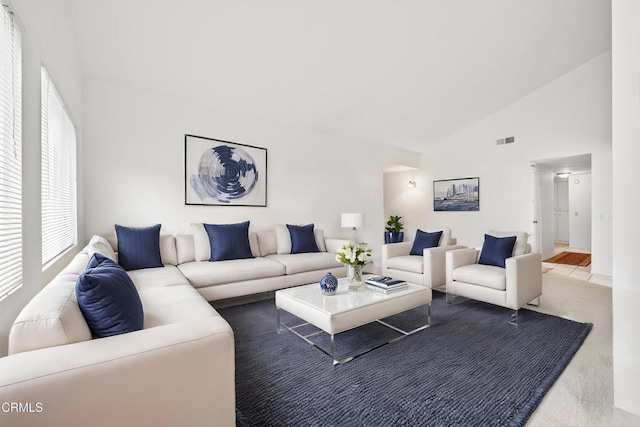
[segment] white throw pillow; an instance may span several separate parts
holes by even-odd
[[[277,254],[291,254],[291,240],[290,233],[288,229],[285,224],[277,224],[273,227],[275,227],[276,240],[277,250]]]
[[[259,245],[259,252],[261,256],[265,256],[275,254],[277,253],[277,243],[275,231],[260,231],[256,233]]]
[[[254,232],[249,232],[248,235],[249,242],[251,251],[253,256],[256,257],[260,257],[261,255],[259,247],[258,238],[257,234]]]
[[[98,235],[94,235],[89,242],[87,246],[87,252],[90,258],[96,253],[98,253],[110,259],[115,262],[117,262],[116,254],[111,245],[106,239]]]
[[[211,248],[209,238],[207,233],[204,227],[203,223],[191,223],[192,228],[194,240],[195,258],[196,261],[208,261],[211,257]]]
[[[176,244],[175,237],[172,235],[160,235],[160,247],[161,259],[164,265],[176,265],[178,264]]]
[[[324,238],[324,234],[323,230],[314,228],[314,235],[316,243],[320,252],[325,252],[327,251]]]
[[[195,250],[194,239],[193,234],[180,234],[175,236],[177,256],[177,260],[179,264],[195,261]]]

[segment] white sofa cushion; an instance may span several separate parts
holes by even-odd
[[[450,228],[444,227],[445,228],[440,228],[443,232],[443,233],[439,242],[439,246],[448,246],[452,244],[452,233]],[[424,230],[427,231],[429,230]]]
[[[166,287],[147,287],[139,293],[143,305],[144,317],[144,329],[165,325],[201,319],[207,317],[219,316],[209,303],[205,301],[199,293],[187,282],[186,284]]]
[[[257,235],[255,232],[249,231],[249,242],[251,251],[253,256],[256,257],[260,257],[261,255],[259,247]]]
[[[175,236],[177,253],[178,264],[181,264],[195,261],[195,253],[194,234],[180,234]]]
[[[189,281],[196,288],[243,281],[279,276],[285,274],[285,269],[284,265],[273,260],[261,257],[255,258],[209,262],[194,262],[182,264],[178,266],[180,270]]]
[[[325,246],[326,251],[331,253],[335,255],[341,246],[348,244],[351,242],[349,239],[333,238],[325,238],[327,239],[323,239]]]
[[[195,261],[207,261],[211,258],[210,246],[210,242],[208,236],[204,227],[203,223],[193,223],[191,224],[193,235],[194,244],[195,252]]]
[[[171,265],[175,266],[178,262],[177,257],[177,253],[175,239],[174,235],[160,235],[160,248],[161,258],[164,265]]]
[[[117,257],[115,252],[113,248],[109,242],[102,236],[94,235],[90,240],[86,248],[87,253],[90,259],[96,252],[110,259],[115,262],[117,262]]]
[[[323,230],[315,228],[314,229],[314,235],[316,243],[320,252],[326,252],[327,250],[325,243],[324,234]]]
[[[9,336],[9,344],[8,353],[13,354],[33,350],[91,340],[92,335],[78,304],[75,292],[77,278],[84,271],[89,260],[87,253],[83,251],[75,256],[71,263],[30,301],[23,309],[13,324]]]
[[[276,254],[291,254],[291,240],[289,231],[285,224],[275,224],[274,228],[275,228],[276,241],[277,249]]]
[[[520,255],[526,253],[528,240],[528,233],[523,231],[502,231],[490,230],[486,233],[499,238],[511,236],[516,236],[516,240],[513,251],[512,256]]]
[[[275,231],[271,230],[269,231],[260,231],[256,233],[259,246],[259,251],[262,257],[269,255],[277,253],[277,242],[276,235]]]
[[[331,268],[340,267],[342,264],[336,261],[335,254],[324,252],[317,252],[313,253],[287,254],[280,255],[278,254],[268,256],[265,258],[279,262],[285,266],[285,274],[289,275],[304,272],[329,269]]]
[[[498,290],[506,290],[506,271],[504,268],[480,264],[471,264],[455,268],[452,272],[452,277],[454,281],[468,283]]]
[[[422,274],[424,269],[424,260],[422,256],[404,255],[406,256],[399,256],[388,259],[386,264],[387,268],[416,273]]]
[[[180,271],[177,266],[168,265],[161,268],[152,268],[133,270],[127,272],[137,289],[141,291],[153,288],[174,286],[183,285],[189,285],[189,282]]]
[[[117,237],[114,229],[112,232],[102,235],[109,243],[111,246],[113,251],[116,251],[116,256],[117,254]]]

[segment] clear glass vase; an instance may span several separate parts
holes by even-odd
[[[362,279],[362,265],[347,265],[347,278],[349,286],[349,291],[353,292],[363,290],[364,286]]]

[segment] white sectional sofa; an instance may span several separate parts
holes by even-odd
[[[164,266],[127,271],[138,292],[144,311],[144,329],[94,340],[76,298],[76,281],[85,270],[93,252],[100,251],[97,237],[74,257],[73,261],[30,301],[13,324],[9,340],[9,355],[0,359],[0,426],[109,426],[122,425],[157,426],[235,426],[235,368],[233,331],[207,301],[258,293],[317,281],[328,272],[344,278],[345,268],[335,260],[335,250],[349,240],[325,239],[321,230],[315,230],[319,253],[287,254],[281,226],[272,231],[250,232],[251,248],[254,258],[212,262],[202,259],[204,249],[197,235],[160,236],[160,252]],[[106,236],[114,251],[117,247],[114,236]]]
[[[290,254],[291,245],[286,228],[278,224],[274,230],[249,232],[249,241],[254,258],[233,260],[221,262],[208,262],[209,257],[207,236],[194,225],[194,234],[175,236],[177,252],[177,267],[193,286],[207,301],[211,301],[270,291],[319,281],[324,274],[330,272],[337,277],[345,277],[345,267],[335,260],[337,249],[350,241],[343,239],[325,238],[323,230],[314,230],[317,245],[320,252],[310,253]]]

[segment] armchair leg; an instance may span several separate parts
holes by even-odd
[[[533,300],[527,303],[529,305],[536,306],[537,308],[540,304],[540,297],[538,297]]]
[[[516,326],[518,326],[518,316],[519,310],[515,310],[511,315],[511,319],[509,322],[509,324]]]
[[[445,299],[446,303],[450,305],[463,303],[469,300],[469,298],[449,293],[446,293]]]

